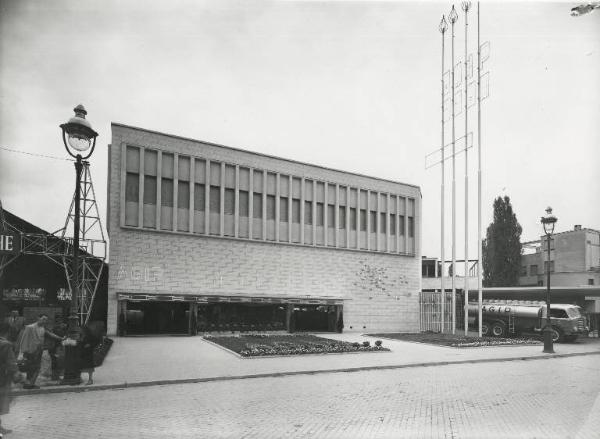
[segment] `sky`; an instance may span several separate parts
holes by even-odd
[[[441,148],[441,119],[442,35],[438,30],[439,20],[451,10],[452,2],[300,1],[131,1],[0,0],[0,199],[4,208],[51,232],[63,226],[74,191],[74,168],[63,146],[59,125],[72,117],[75,105],[84,104],[88,119],[99,135],[90,168],[102,217],[106,213],[107,147],[111,140],[111,121],[343,170],[418,185],[422,193],[422,254],[439,258],[441,245],[441,166],[426,169],[425,156]],[[521,242],[538,239],[542,232],[540,218],[549,204],[558,218],[556,232],[571,230],[575,224],[600,230],[600,11],[580,17],[569,16],[575,2],[483,2],[480,6],[481,42],[490,41],[490,57],[483,66],[490,76],[489,97],[482,102],[481,124],[482,234],[492,220],[493,198],[508,195],[523,230]],[[468,154],[468,224],[469,258],[477,258],[477,115],[475,106],[468,113],[468,130],[475,140]],[[465,218],[465,161],[463,152],[455,157],[457,259],[464,258]],[[445,162],[445,255],[451,252],[452,161]],[[459,18],[455,26],[455,63],[464,60],[464,14],[457,3]],[[468,52],[476,53],[476,2],[468,15]],[[451,69],[451,30],[445,34],[445,69]],[[465,135],[464,113],[455,122],[457,139]],[[445,144],[451,143],[451,121],[445,123]],[[50,158],[13,152],[8,149],[57,158]]]

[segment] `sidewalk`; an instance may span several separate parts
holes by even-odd
[[[383,339],[383,346],[389,348],[390,352],[329,354],[266,358],[242,358],[199,337],[115,337],[111,349],[102,366],[96,369],[93,386],[58,386],[51,382],[39,381],[41,390],[23,390],[18,387],[14,389],[13,395],[73,392],[140,386],[235,379],[257,377],[329,372],[350,372],[354,370],[431,366],[448,364],[552,358],[566,356],[600,354],[600,340],[588,338],[576,343],[554,344],[555,354],[543,354],[543,345],[485,347],[475,348],[455,348]],[[356,333],[333,334],[327,333],[319,336],[351,342],[369,340],[372,344],[377,339]]]

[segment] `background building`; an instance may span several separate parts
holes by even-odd
[[[342,329],[356,331],[418,331],[419,323],[421,194],[419,187],[335,170],[112,123],[112,143],[109,148],[108,227],[110,242],[108,333],[193,333],[197,330],[277,329],[334,331]]]
[[[586,228],[576,225],[573,230],[557,233],[553,235],[550,243],[551,249],[549,268],[551,272],[551,286],[589,286],[600,285],[600,231]],[[519,279],[519,286],[545,286],[548,266],[547,241],[544,235],[539,241],[528,242],[523,245],[526,251],[522,256],[521,263],[521,275]]]

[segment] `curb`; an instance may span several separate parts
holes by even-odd
[[[499,358],[434,362],[401,364],[400,365],[369,366],[333,369],[313,370],[278,372],[233,376],[227,376],[149,381],[129,383],[98,385],[83,387],[55,387],[30,390],[16,390],[11,392],[11,396],[24,396],[44,394],[71,393],[82,393],[95,391],[110,390],[167,385],[228,381],[247,379],[281,377],[301,375],[313,375],[331,373],[345,373],[375,370],[391,370],[409,368],[485,363],[536,360],[549,360],[557,358],[565,358],[579,356],[600,355],[600,351],[592,352],[560,354],[548,356],[523,357],[523,356]]]

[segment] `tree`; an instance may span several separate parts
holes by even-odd
[[[494,212],[493,221],[487,228],[486,238],[483,243],[483,284],[487,287],[504,287],[517,286],[520,273],[521,257],[522,248],[520,238],[523,229],[518,222],[514,213],[508,196],[498,197],[494,200],[493,208]]]

